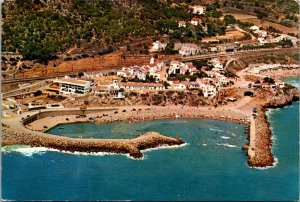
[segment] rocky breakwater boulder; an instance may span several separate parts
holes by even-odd
[[[258,108],[257,106],[257,116],[255,119],[255,130],[256,128],[255,135],[255,155],[252,157],[248,156],[248,162],[249,166],[257,167],[261,167],[272,166],[274,163],[274,159],[273,155],[271,151],[272,141],[271,139],[272,133],[269,126],[266,115],[265,114],[265,110],[263,107],[259,106]]]
[[[175,138],[164,136],[158,133],[154,132],[149,132],[132,139],[84,139],[64,137],[53,135],[41,133],[18,133],[13,131],[6,127],[5,132],[5,145],[18,144],[29,145],[35,147],[44,147],[56,149],[61,151],[78,152],[85,152],[89,153],[102,152],[114,153],[123,154],[128,154],[134,158],[142,158],[143,156],[141,150],[158,147],[158,146],[167,145],[171,146],[174,145],[180,145],[185,142],[179,138]]]
[[[296,87],[290,86],[288,84],[288,87],[284,87],[284,88],[280,90],[282,91],[273,96],[269,98],[267,102],[264,106],[264,107],[271,108],[276,108],[283,107],[287,105],[289,105],[294,101],[299,101],[300,92],[299,91]]]
[[[164,136],[156,132],[148,132],[136,138],[131,140],[131,144],[136,148],[139,150],[143,150],[147,149],[154,148],[161,146],[168,146],[181,145],[185,143],[183,140],[178,137],[176,138]],[[140,157],[142,156],[137,156]]]

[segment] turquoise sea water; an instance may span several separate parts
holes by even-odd
[[[63,153],[40,148],[35,149],[24,147],[2,152],[2,198],[20,200],[134,200],[290,200],[297,200],[299,196],[299,102],[281,109],[270,110],[268,114],[274,137],[273,152],[278,161],[275,167],[262,170],[247,167],[246,154],[240,148],[247,142],[243,125],[211,120],[184,119],[172,120],[162,120],[131,124],[117,123],[90,127],[90,124],[68,125],[63,126],[62,135],[75,134],[88,137],[115,138],[128,138],[147,131],[157,131],[163,134],[172,136],[178,135],[189,144],[179,148],[151,150],[144,152],[145,156],[143,160],[134,160],[124,155],[83,155]],[[60,134],[59,130],[55,128],[48,132]],[[288,82],[294,82],[291,78]],[[299,79],[294,81],[299,83]]]

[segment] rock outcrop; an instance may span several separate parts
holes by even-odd
[[[297,88],[288,88],[290,89],[285,89],[284,88],[283,93],[279,94],[276,95],[271,97],[264,106],[264,107],[269,108],[275,108],[284,107],[284,106],[292,104],[293,101],[299,101],[300,92],[299,91]]]

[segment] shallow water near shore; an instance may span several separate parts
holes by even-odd
[[[248,167],[246,156],[241,147],[247,142],[243,125],[226,122],[211,120],[186,119],[149,121],[131,124],[117,123],[91,127],[91,125],[65,125],[60,134],[67,136],[71,134],[78,136],[109,138],[129,138],[148,131],[156,131],[166,135],[174,136],[178,135],[189,144],[182,147],[165,149],[155,149],[144,152],[144,160],[133,160],[124,155],[79,155],[28,147],[24,147],[20,150],[16,147],[2,152],[2,197],[6,199],[23,200],[122,200],[286,200],[290,201],[299,199],[299,129],[298,125],[299,119],[299,103],[297,102],[281,109],[269,110],[268,115],[274,137],[273,152],[278,161],[277,166],[263,170]],[[80,130],[85,126],[84,135]]]

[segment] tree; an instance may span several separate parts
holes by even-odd
[[[167,87],[171,85],[167,82],[165,81],[164,81],[163,84],[166,89],[169,88]]]
[[[227,25],[236,23],[236,20],[234,16],[230,15],[225,15],[224,18],[225,24]]]
[[[146,77],[146,81],[151,83],[155,82],[155,77],[154,79],[153,75],[151,75],[147,74]]]
[[[293,45],[292,41],[288,39],[284,39],[280,41],[279,44],[283,47],[292,47]]]
[[[212,17],[215,18],[220,18],[222,16],[222,12],[221,11],[213,10],[211,14]]]
[[[168,43],[164,51],[164,53],[169,55],[174,54],[175,54],[179,51],[175,51],[174,48],[174,44],[175,43],[172,42]]]
[[[269,77],[266,77],[262,80],[265,82],[270,84],[274,84],[275,83],[274,79],[273,79]]]

